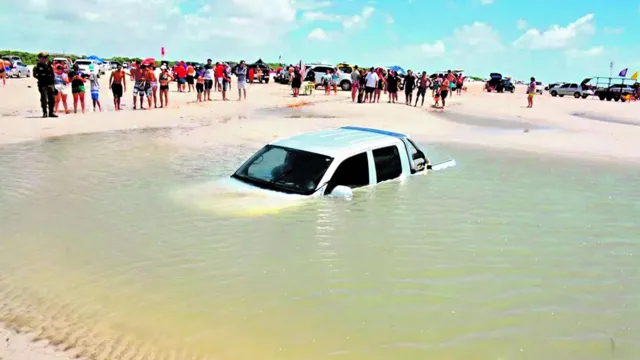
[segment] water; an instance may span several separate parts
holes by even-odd
[[[171,129],[148,132],[83,135],[0,147],[0,320],[95,359],[329,359],[636,359],[640,353],[640,275],[637,219],[640,214],[640,169],[610,164],[584,163],[522,154],[431,145],[429,154],[436,161],[453,156],[459,167],[356,193],[354,200],[321,199],[279,214],[254,217],[223,217],[171,200],[171,192],[226,175],[256,149],[247,147],[186,149],[170,144]]]

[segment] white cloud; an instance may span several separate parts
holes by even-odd
[[[372,15],[375,9],[369,6],[363,8],[362,13],[355,15],[351,16],[347,18],[343,21],[343,28],[348,29],[358,27],[364,27]]]
[[[516,24],[517,29],[522,30],[523,30],[527,29],[528,25],[526,21],[527,20],[521,19],[517,21]]]
[[[528,49],[560,49],[570,47],[578,44],[595,33],[594,14],[588,14],[564,27],[555,25],[543,32],[537,29],[530,29],[512,43],[514,46]]]
[[[224,58],[231,56],[260,56],[273,49],[273,44],[281,42],[282,36],[297,28],[297,14],[303,11],[309,11],[330,7],[332,2],[315,0],[206,0],[197,11],[187,11],[180,7],[185,5],[183,0],[67,0],[63,1],[43,0],[28,0],[21,5],[21,11],[0,11],[0,31],[3,35],[2,47],[32,51],[69,52],[79,54],[94,54],[105,57],[116,56],[160,57],[160,47],[165,46],[168,59],[200,59],[213,56]],[[55,31],[42,31],[42,24]],[[115,33],[106,29],[115,29]]]
[[[386,19],[385,20],[387,24],[392,24],[396,21],[394,19],[391,15],[387,15]]]
[[[316,28],[308,34],[308,38],[311,39],[317,40],[324,41],[328,40],[329,38],[328,34],[322,29],[320,28]]]
[[[460,28],[454,29],[452,34],[447,41],[449,42],[454,49],[454,53],[459,54],[466,54],[473,53],[477,54],[486,53],[494,53],[503,50],[505,47],[498,32],[489,24],[481,22],[475,22],[470,25],[465,25]]]
[[[494,0],[481,0],[482,5],[490,5],[494,3],[496,1]]]
[[[435,57],[444,55],[446,51],[445,43],[441,40],[438,40],[432,44],[424,43],[419,45],[418,48],[420,50],[420,54],[426,57]]]
[[[334,22],[336,21],[340,21],[345,17],[341,15],[331,14],[322,12],[312,11],[303,12],[302,19],[307,22],[324,21]]]
[[[564,52],[565,56],[568,58],[578,58],[583,59],[587,57],[593,57],[601,55],[604,53],[604,46],[594,46],[586,50],[570,49]]]
[[[604,27],[603,32],[608,35],[616,35],[624,33],[624,29],[620,27]]]

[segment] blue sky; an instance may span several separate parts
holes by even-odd
[[[490,71],[523,79],[533,76],[543,81],[578,81],[587,76],[608,76],[610,60],[614,62],[614,73],[626,67],[632,72],[640,69],[640,43],[637,39],[640,20],[640,0],[621,0],[614,2],[599,0],[550,1],[492,0],[131,0],[68,0],[64,2],[49,0],[26,0],[25,6],[10,8],[0,15],[0,30],[4,35],[3,47],[33,51],[62,51],[103,56],[123,55],[160,58],[160,47],[165,46],[168,59],[202,60],[206,58],[253,61],[259,57],[275,63],[281,55],[284,62],[310,61],[335,62],[382,66],[396,64],[416,70],[437,71],[456,68],[466,70],[467,74],[486,77]],[[41,32],[42,23],[55,31]]]

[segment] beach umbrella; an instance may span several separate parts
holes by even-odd
[[[94,55],[92,55],[87,57],[88,60],[93,60],[97,62],[98,64],[102,64],[104,61],[103,59],[98,57]]]
[[[156,62],[154,58],[149,58],[145,59],[142,63],[144,65],[155,65]]]
[[[389,67],[389,69],[394,71],[399,74],[404,75],[406,75],[406,71],[401,67],[397,65]]]

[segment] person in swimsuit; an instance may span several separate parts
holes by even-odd
[[[353,70],[351,74],[351,92],[352,102],[356,102],[357,97],[359,88],[360,78],[360,72],[358,66],[356,65]]]
[[[113,94],[113,98],[115,110],[117,111],[121,110],[121,99],[125,90],[126,92],[126,84],[125,73],[123,69],[121,64],[117,64],[117,70],[112,72],[110,77],[109,86]]]
[[[146,93],[145,89],[147,80],[146,73],[146,65],[142,65],[132,70],[131,75],[134,79],[133,100],[133,109],[136,110],[137,108],[137,103],[138,95],[140,98],[140,108],[143,109],[143,100]]]
[[[157,108],[157,97],[158,83],[156,73],[156,69],[155,64],[149,66],[148,70],[150,87],[151,93],[149,94],[148,92],[149,106],[150,108],[151,104],[151,99],[153,99],[153,102],[154,108]]]
[[[533,99],[535,95],[536,91],[536,82],[534,77],[531,77],[530,82],[530,83],[527,88],[528,98],[528,104],[527,108],[532,108],[533,106]]]
[[[204,84],[204,95],[203,100],[212,101],[211,96],[211,92],[213,88],[214,84],[214,71],[213,66],[212,59],[208,59],[206,64],[203,68],[199,69],[203,72]]]
[[[99,99],[100,86],[98,76],[97,74],[92,72],[89,76],[91,96],[92,100],[93,108],[94,113],[97,107],[101,113],[102,111],[101,105]]]
[[[64,67],[61,65],[57,65],[55,69],[54,76],[54,86],[57,92],[55,99],[54,114],[58,112],[59,105],[61,101],[64,108],[65,114],[69,114],[71,112],[68,110],[67,99],[69,86],[68,88],[69,81],[68,74],[64,72]]]
[[[6,64],[4,60],[0,59],[0,78],[2,78],[3,87],[4,86],[6,86],[6,74],[7,76]]]
[[[334,95],[337,95],[337,91],[339,79],[341,75],[339,70],[336,66],[336,69],[335,67],[331,76],[331,80],[334,92]]]
[[[205,88],[204,70],[203,69],[199,69],[196,73],[196,87],[195,87],[197,94],[197,102],[201,102],[203,101],[202,96],[204,92]]]
[[[188,86],[188,92],[191,92],[194,88],[195,69],[191,63],[187,63],[187,69],[186,82]]]
[[[418,81],[418,87],[416,101],[414,107],[417,107],[418,100],[419,100],[422,95],[421,108],[424,104],[424,100],[426,93],[427,89],[431,86],[431,82],[426,72],[423,72],[421,76]]]
[[[457,94],[460,95],[461,95],[463,89],[464,79],[465,77],[461,74],[460,73],[457,79],[457,86],[456,84]]]
[[[74,113],[78,113],[77,112],[78,101],[81,105],[81,110],[84,115],[85,111],[85,80],[80,74],[76,72],[71,72],[71,81],[73,100]]]
[[[143,90],[144,92],[144,96],[146,96],[148,105],[148,110],[151,110],[152,101],[153,97],[153,84],[155,80],[155,75],[153,72],[153,68],[149,65],[143,65],[142,70],[143,68],[144,74],[145,82]],[[142,96],[141,99],[142,102]]]
[[[377,73],[379,78],[376,88],[374,92],[374,102],[379,103],[379,100],[382,92],[385,86],[385,77],[383,72],[382,69],[378,69]]]
[[[446,105],[446,99],[449,93],[449,89],[450,83],[449,76],[448,76],[446,77],[445,77],[440,85],[440,95],[442,102],[442,109],[444,109]]]
[[[160,91],[160,108],[163,108],[164,106],[168,106],[168,100],[169,84],[173,79],[169,73],[167,67],[163,65],[161,68],[161,73],[159,77]]]
[[[387,88],[389,95],[389,99],[388,103],[392,103],[391,102],[395,103],[397,100],[398,78],[393,70],[389,70],[387,77]]]

